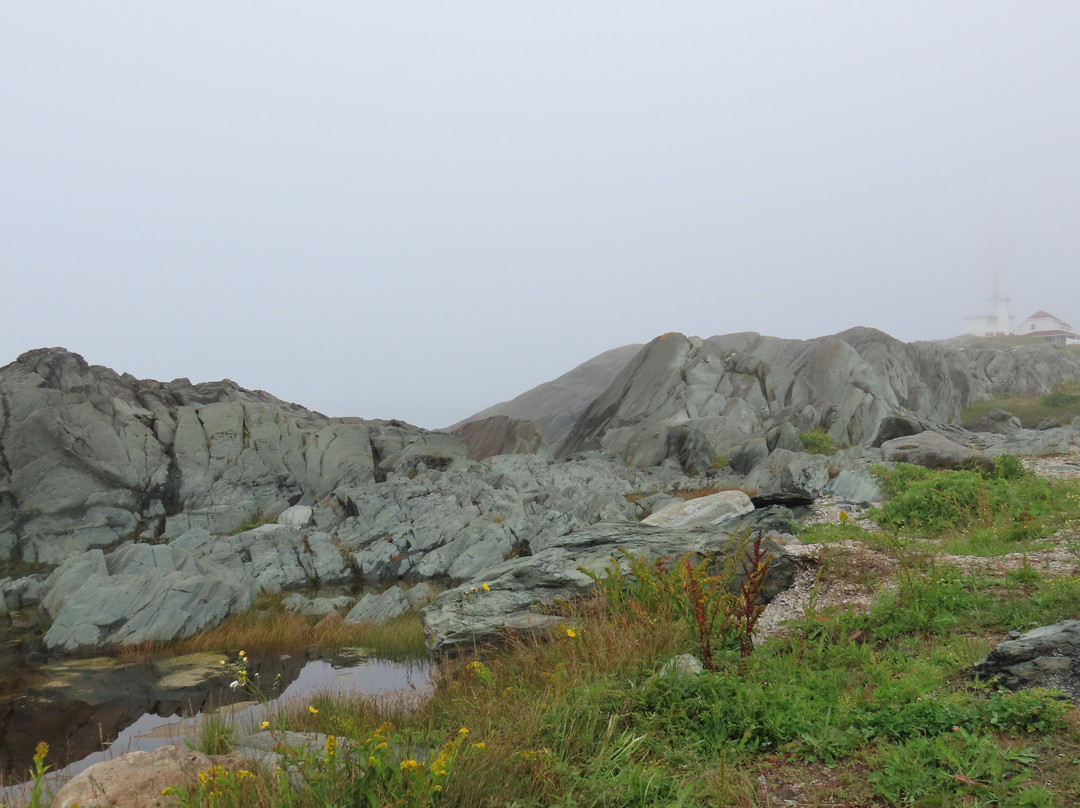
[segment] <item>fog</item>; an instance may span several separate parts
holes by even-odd
[[[0,223],[0,365],[31,348],[62,345],[95,363],[146,378],[230,379],[324,412],[443,426],[560,374],[604,350],[674,331],[704,336],[741,330],[804,339],[866,324],[905,340],[949,338],[963,331],[962,315],[985,313],[995,273],[1018,321],[1041,308],[1080,326],[1080,47],[1080,4],[1073,2],[825,3],[218,2],[10,3],[0,25]]]

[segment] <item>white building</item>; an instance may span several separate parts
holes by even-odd
[[[1043,310],[1039,310],[1024,320],[1021,324],[1017,333],[1021,335],[1042,338],[1055,344],[1065,345],[1070,342],[1080,340],[1080,336],[1072,332],[1070,324]]]

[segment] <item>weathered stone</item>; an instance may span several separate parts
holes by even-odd
[[[528,454],[543,452],[550,456],[550,451],[537,425],[530,421],[510,418],[504,415],[496,415],[487,418],[471,421],[454,429],[452,433],[464,440],[469,460],[477,461],[501,454]]]
[[[296,505],[287,509],[277,516],[277,523],[298,529],[302,529],[311,525],[313,512],[312,507],[303,505]]]
[[[663,665],[656,675],[661,677],[672,676],[693,676],[703,673],[705,669],[703,665],[696,657],[691,654],[681,654],[671,659]]]
[[[678,528],[696,524],[718,524],[734,516],[740,516],[751,512],[754,508],[749,496],[741,490],[730,490],[675,503],[664,507],[642,520],[642,524],[669,529]]]
[[[379,624],[408,611],[410,607],[408,600],[400,586],[394,586],[379,594],[368,593],[364,595],[356,605],[345,617],[345,623],[362,623],[367,622]]]
[[[57,808],[162,808],[179,804],[175,796],[161,794],[168,787],[197,788],[198,774],[214,765],[214,760],[201,752],[178,746],[165,746],[151,752],[136,751],[91,766],[78,774],[61,788],[51,803]]]
[[[993,409],[979,418],[970,429],[975,432],[989,432],[997,434],[1012,434],[1022,429],[1022,424],[1019,418],[1002,409]]]
[[[771,449],[797,450],[790,433],[824,427],[835,445],[877,445],[957,419],[963,407],[974,400],[1007,394],[1031,395],[1080,376],[1080,359],[1041,345],[1009,350],[951,347],[930,342],[904,344],[870,328],[854,328],[834,336],[804,341],[779,339],[747,333],[701,339],[668,333],[643,348],[583,413],[558,452],[565,457],[592,447],[613,450],[635,465],[662,462],[672,451],[666,439],[672,428],[697,430],[712,453],[730,458],[741,473],[757,465]]]
[[[941,469],[951,469],[974,464],[991,467],[992,461],[983,453],[958,444],[935,432],[926,432],[916,435],[886,441],[881,447],[885,461],[901,462]]]
[[[1012,689],[1028,687],[1049,687],[1063,690],[1074,698],[1080,698],[1080,620],[1071,619],[1040,627],[1021,635],[1015,632],[1005,641],[1001,643],[985,658],[975,663],[973,667],[974,674],[985,681],[996,679],[1000,685]]]
[[[590,592],[594,583],[587,571],[600,576],[613,563],[629,569],[624,551],[644,558],[717,555],[734,552],[743,547],[737,539],[706,526],[671,530],[633,523],[601,523],[551,541],[546,548],[532,556],[511,559],[485,572],[483,576],[444,592],[421,612],[429,648],[440,653],[496,642],[507,631],[546,631],[559,623],[563,618],[544,612],[544,607],[559,601],[573,600]],[[795,566],[783,547],[767,540],[762,545],[772,556],[762,597],[768,600],[793,583]]]
[[[106,555],[96,550],[69,560],[46,581],[42,605],[53,621],[43,640],[46,648],[55,651],[72,652],[105,646],[136,645],[150,640],[163,641],[185,637],[251,605],[255,590],[250,580],[227,569],[202,563],[185,551],[168,547],[135,544]]]

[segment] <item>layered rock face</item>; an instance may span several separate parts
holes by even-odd
[[[250,605],[257,592],[367,579],[468,578],[510,556],[531,553],[549,540],[602,519],[633,520],[641,509],[626,498],[634,492],[658,490],[680,475],[666,468],[640,472],[601,454],[575,463],[554,463],[549,453],[501,454],[474,464],[461,437],[422,430],[400,422],[330,418],[226,381],[207,384],[143,381],[89,364],[70,352],[54,349],[28,352],[0,372],[0,578],[5,605],[13,611],[37,600],[52,623],[45,645],[65,651],[186,636]],[[508,428],[486,450],[525,450],[536,431]]]
[[[721,455],[743,474],[776,449],[802,451],[800,433],[816,428],[825,429],[836,446],[879,446],[883,441],[956,420],[964,406],[977,399],[1007,394],[1034,394],[1080,376],[1080,358],[1040,344],[1005,350],[971,348],[955,349],[935,343],[903,343],[870,328],[855,328],[836,335],[807,341],[781,339],[746,333],[700,339],[676,334],[663,335],[642,349],[598,398],[584,411],[558,453],[564,456],[598,447],[618,453],[637,466],[649,466],[675,457],[687,471],[705,469]]]
[[[855,329],[836,336],[803,342],[740,334],[701,340],[670,333],[635,351],[617,350],[573,371],[532,403],[551,402],[555,414],[532,422],[496,416],[449,434],[423,430],[401,422],[328,417],[228,381],[199,384],[139,380],[87,362],[62,348],[30,351],[0,370],[0,595],[7,614],[38,602],[52,624],[44,640],[50,649],[67,651],[184,637],[248,606],[259,592],[365,580],[470,580],[510,559],[543,554],[548,547],[576,547],[574,536],[602,521],[635,536],[638,520],[671,504],[674,489],[733,488],[811,497],[826,493],[861,502],[880,497],[865,468],[883,457],[877,445],[931,428],[988,453],[1056,447],[1076,438],[1076,430],[971,434],[941,426],[977,396],[1043,391],[1080,375],[1080,357],[1041,346],[1003,351],[903,344],[871,329]],[[800,432],[825,427],[835,444],[851,446],[832,457],[804,454]],[[554,459],[542,432],[557,435],[569,430],[560,456]],[[583,408],[571,432],[566,419]]]
[[[359,419],[330,419],[262,393],[244,390],[229,381],[194,385],[184,380],[165,383],[142,381],[89,365],[75,354],[56,349],[30,351],[0,371],[0,554],[26,562],[55,564],[77,551],[110,547],[125,539],[175,537],[196,523],[224,533],[263,518],[272,518],[291,504],[323,498],[338,485],[367,483],[374,480],[373,428]]]

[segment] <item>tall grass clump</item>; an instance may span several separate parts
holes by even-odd
[[[335,648],[360,646],[372,649],[387,657],[406,659],[418,659],[427,657],[422,624],[415,614],[401,615],[382,624],[363,623],[352,624],[340,619],[315,619],[285,610],[251,610],[228,618],[216,626],[177,643],[176,650],[186,653],[234,648],[245,648],[253,652],[291,652],[304,647]]]

